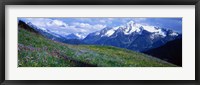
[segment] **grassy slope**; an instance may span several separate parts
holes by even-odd
[[[140,53],[135,52],[128,50],[109,46],[105,46],[85,45],[71,45],[58,42],[47,39],[42,36],[32,32],[30,32],[24,29],[20,29],[18,35],[18,66],[21,67],[74,67],[74,66],[78,67],[85,66],[89,67],[93,66],[112,67],[131,67],[129,66],[138,67],[159,67],[168,66],[166,67],[172,66],[176,66],[174,65],[169,63],[153,57]]]

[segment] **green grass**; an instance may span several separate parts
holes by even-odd
[[[24,29],[20,29],[18,33],[18,66],[21,67],[81,67],[85,66],[89,67],[91,66],[106,67],[173,67],[177,66],[165,61],[140,53],[132,51],[125,49],[109,46],[86,45],[71,45],[58,42],[50,40],[38,34],[31,32],[28,31]]]

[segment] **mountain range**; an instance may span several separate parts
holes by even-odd
[[[79,32],[80,33],[73,33],[66,35],[62,35],[54,33],[49,30],[44,28],[40,28],[34,25],[30,22],[27,22],[26,24],[31,27],[35,29],[36,31],[40,33],[44,36],[50,38],[50,39],[66,43],[73,44],[88,44],[110,46],[114,46],[128,49],[136,51],[142,52],[155,48],[159,47],[167,43],[168,42],[182,37],[182,34],[169,29],[166,29],[154,26],[143,25],[133,22],[135,21],[131,21],[123,25],[114,27],[105,27],[104,29],[91,33],[87,34]]]
[[[175,32],[175,31],[157,27],[153,26],[146,26],[139,24],[136,23],[132,21],[131,21],[126,24],[127,25],[122,26],[112,27],[107,27],[99,31],[92,33],[91,33],[83,40],[85,43],[103,45],[108,45],[113,46],[130,49],[136,51],[147,51],[147,50],[161,46],[172,40],[183,37],[182,36],[181,33]]]
[[[178,66],[151,56],[141,53],[121,48],[110,46],[87,45],[74,45],[58,42],[54,40],[49,39],[37,31],[33,28],[24,23],[20,22],[18,25],[18,57],[18,67],[176,67]]]

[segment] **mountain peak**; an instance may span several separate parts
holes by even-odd
[[[72,33],[65,36],[66,39],[84,39],[86,36],[86,34],[81,32],[76,32],[78,33]]]
[[[133,33],[140,33],[144,30],[146,30],[148,32],[153,33],[157,35],[160,35],[165,36],[165,34],[164,30],[163,30],[160,28],[153,26],[142,25],[137,23],[133,21],[130,21],[125,24],[125,25],[113,27],[109,29],[107,27],[106,30],[104,29],[100,31],[102,35],[102,36],[106,36],[109,37],[114,34],[117,30],[122,32],[126,35],[129,35]]]
[[[19,20],[18,25],[20,27],[32,32],[39,33],[34,29],[32,29],[32,26],[30,26],[25,22],[21,20]]]
[[[141,31],[140,26],[141,28],[141,25],[136,23],[133,21],[129,21],[126,25],[124,29],[124,34],[127,35],[128,35],[134,32],[140,32]]]

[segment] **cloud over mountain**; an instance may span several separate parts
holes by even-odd
[[[58,34],[67,35],[73,33],[83,32],[87,34],[100,30],[106,27],[106,25],[98,24],[81,23],[78,22],[68,23],[57,19],[45,18],[20,18],[20,20],[22,20],[26,22],[26,23],[30,22],[40,28],[48,29],[49,30]]]

